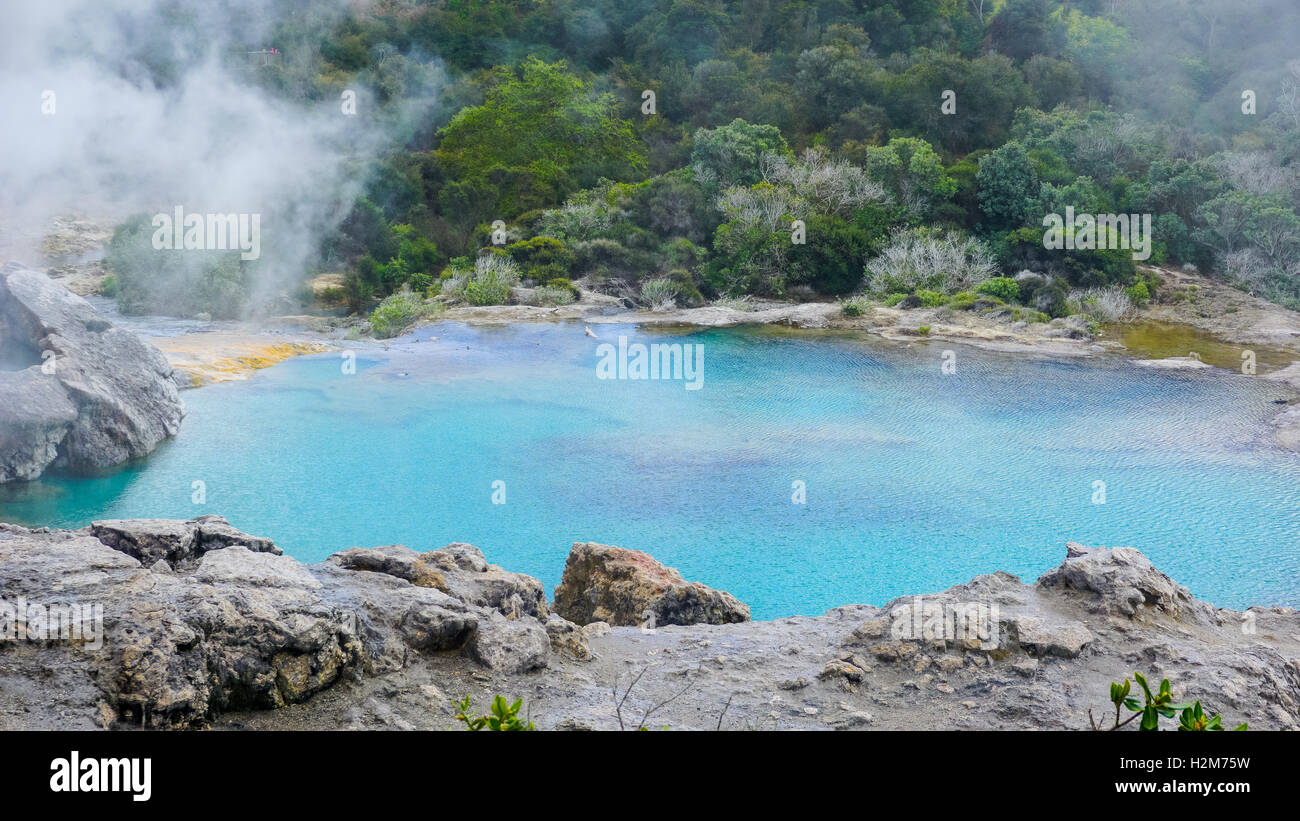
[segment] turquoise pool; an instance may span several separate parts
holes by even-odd
[[[1264,381],[1225,372],[1183,373],[1137,368],[1118,358],[1065,362],[1005,356],[930,341],[901,347],[856,335],[737,329],[668,333],[615,325],[594,326],[601,340],[587,338],[581,324],[524,324],[489,329],[442,322],[384,349],[360,349],[351,375],[340,353],[298,358],[235,382],[184,392],[189,413],[179,436],[148,459],[101,478],[48,480],[0,489],[0,519],[73,527],[107,517],[179,517],[218,512],[244,530],[271,537],[290,554],[311,562],[345,547],[400,543],[424,550],[463,540],[482,547],[490,561],[556,585],[571,541],[592,540],[645,550],[690,578],[727,590],[751,605],[756,618],[819,613],[830,607],[940,589],[1001,568],[1029,580],[1063,559],[1065,541],[1137,547],[1197,595],[1224,606],[1300,603],[1300,458],[1270,446],[1266,427],[1278,390]],[[701,389],[688,391],[685,379],[599,379],[599,344],[702,344]],[[957,374],[940,372],[945,348],[956,352]],[[807,502],[795,504],[796,482],[802,482]],[[207,498],[195,504],[195,482],[201,482]]]

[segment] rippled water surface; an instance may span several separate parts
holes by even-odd
[[[1066,541],[1137,547],[1197,595],[1222,605],[1300,604],[1300,458],[1270,447],[1265,431],[1277,391],[1266,382],[1226,372],[1188,374],[1133,367],[1122,360],[1067,362],[1007,357],[956,347],[957,374],[941,374],[942,344],[925,342],[903,349],[855,336],[718,329],[674,335],[622,326],[596,326],[603,340],[704,344],[704,386],[689,392],[681,381],[598,381],[596,345],[573,323],[484,329],[444,322],[383,350],[360,351],[355,375],[344,375],[339,354],[299,358],[257,373],[250,380],[184,392],[189,414],[178,437],[143,462],[101,478],[46,481],[0,491],[0,519],[73,527],[107,517],[188,517],[213,511],[308,562],[350,546],[401,543],[424,550],[463,540],[482,547],[490,561],[556,585],[571,541],[592,540],[645,550],[690,578],[727,590],[751,605],[756,618],[815,613],[848,602],[882,603],[897,594],[938,590],[1000,568],[1030,580],[1062,560]],[[791,502],[796,480],[806,485],[806,505]],[[492,504],[495,481],[505,482],[505,504]],[[206,504],[191,501],[196,480],[206,486]],[[1094,504],[1096,482],[1105,482],[1105,504]]]

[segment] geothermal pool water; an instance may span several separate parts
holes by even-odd
[[[299,560],[316,561],[341,548],[398,543],[429,550],[457,540],[476,544],[494,564],[557,584],[572,541],[595,541],[645,550],[691,579],[729,591],[751,606],[755,618],[817,613],[848,602],[880,604],[897,595],[938,590],[1000,568],[1029,580],[1063,560],[1066,541],[1136,547],[1196,595],[1223,606],[1300,603],[1300,458],[1270,445],[1267,424],[1279,392],[1267,382],[1226,371],[1187,373],[1139,368],[1118,357],[1068,361],[1015,357],[933,342],[901,347],[855,335],[737,329],[668,333],[617,325],[594,325],[599,341],[585,337],[581,323],[484,328],[440,322],[383,349],[358,348],[354,375],[339,352],[294,359],[238,381],[185,392],[188,416],[178,437],[146,459],[100,478],[57,478],[0,489],[0,520],[75,527],[103,518],[223,515],[242,530],[269,537]],[[685,380],[598,380],[599,344],[627,342],[704,345],[702,388],[687,391]],[[956,352],[956,374],[940,372],[945,349]],[[794,503],[796,481],[803,483],[806,504]],[[195,504],[197,481],[207,497]]]

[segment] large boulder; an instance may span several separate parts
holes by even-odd
[[[0,524],[0,586],[10,604],[28,610],[25,633],[0,648],[4,658],[1,688],[8,710],[30,708],[23,700],[55,698],[73,726],[110,726],[119,720],[135,726],[172,726],[201,724],[219,710],[276,707],[301,701],[336,682],[343,673],[359,663],[363,649],[352,614],[324,598],[322,585],[300,562],[268,551],[256,552],[241,545],[211,550],[199,557],[192,576],[181,576],[160,559],[149,569],[127,551],[104,543],[89,531],[36,531]],[[70,606],[78,616],[58,620],[79,624],[78,635],[67,637],[40,633]],[[150,543],[163,544],[185,532],[181,523],[168,522]],[[60,671],[57,681],[33,687],[52,666]],[[129,528],[141,542],[142,527]]]
[[[1212,607],[1194,598],[1188,590],[1159,570],[1139,551],[1130,547],[1096,548],[1068,542],[1066,560],[1058,567],[1042,575],[1035,584],[1041,588],[1063,588],[1087,595],[1090,608],[1095,612],[1123,615],[1134,619],[1146,612],[1158,612],[1176,618],[1183,618],[1205,624],[1218,623]]]
[[[687,582],[676,569],[664,566],[644,552],[595,543],[574,543],[567,560],[561,583],[555,590],[554,610],[562,617],[579,625],[602,621],[614,626],[720,624],[750,621],[750,608],[726,592],[715,590],[697,582]]]
[[[75,472],[94,471],[149,454],[161,441],[177,433],[184,413],[169,363],[159,351],[129,331],[117,328],[102,318],[89,303],[41,274],[10,263],[0,268],[0,483],[38,478],[48,468],[55,467]]]
[[[13,714],[44,717],[25,726],[88,728],[96,726],[200,727],[224,711],[274,708],[302,702],[346,679],[394,674],[421,665],[438,654],[459,654],[494,672],[523,674],[549,666],[554,640],[531,592],[541,583],[488,565],[478,550],[467,545],[421,554],[399,546],[343,552],[320,564],[303,564],[284,554],[269,540],[243,533],[216,515],[189,520],[112,520],[78,530],[34,530],[0,523],[0,726]],[[465,565],[444,572],[456,582],[440,589],[432,583],[457,556]],[[78,632],[60,636],[51,625],[74,625]],[[572,656],[579,643],[567,643]]]
[[[472,605],[493,609],[510,619],[528,616],[544,622],[548,615],[544,586],[536,578],[523,574],[510,572],[488,563],[477,546],[461,543],[454,543],[444,548],[421,553],[400,544],[373,548],[350,548],[333,555],[327,560],[349,570],[377,572],[407,580],[413,585],[438,589]]]

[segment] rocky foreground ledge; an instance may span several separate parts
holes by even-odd
[[[575,545],[552,607],[539,580],[490,565],[478,549],[462,543],[423,553],[399,546],[346,550],[310,566],[283,555],[271,541],[240,532],[219,518],[107,521],[73,532],[0,525],[0,728],[237,727],[263,729],[446,729],[455,725],[452,701],[470,695],[481,708],[497,693],[524,700],[529,717],[542,729],[872,729],[1087,729],[1089,710],[1105,715],[1109,682],[1137,671],[1171,678],[1178,699],[1199,699],[1231,725],[1247,720],[1253,729],[1296,729],[1300,720],[1300,615],[1290,608],[1253,608],[1241,614],[1198,601],[1133,549],[1069,546],[1066,561],[1030,586],[1001,571],[933,595],[901,597],[885,606],[841,606],[819,617],[750,622],[748,608],[727,594],[687,581],[642,553],[588,543]],[[102,631],[64,639],[42,621],[72,604],[102,615]]]

